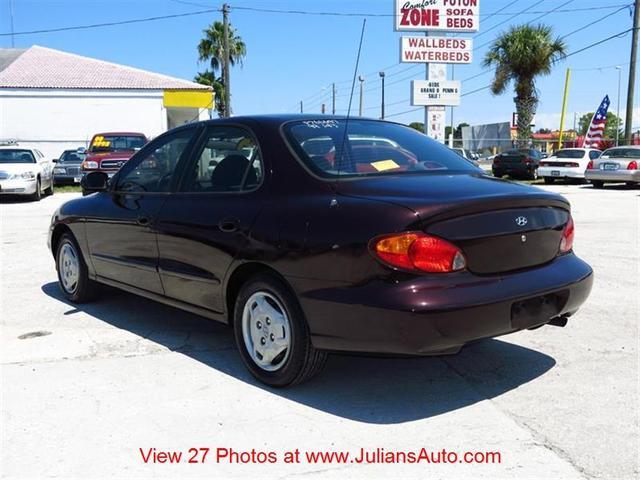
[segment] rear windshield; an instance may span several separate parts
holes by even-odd
[[[25,163],[37,163],[31,151],[23,149],[0,149],[0,164]]]
[[[584,154],[584,150],[559,150],[552,155],[558,158],[577,159],[583,158]]]
[[[96,135],[92,140],[90,151],[94,153],[97,152],[132,151],[142,148],[146,142],[146,140],[143,136],[121,135]]]
[[[609,156],[607,157],[628,158],[640,158],[640,149],[624,148],[613,148],[607,150],[602,153],[602,157]]]
[[[65,151],[59,159],[59,163],[78,163],[82,162],[85,158],[87,154],[74,151]]]
[[[348,135],[345,135],[346,120],[320,120],[295,121],[285,124],[284,130],[287,140],[307,167],[317,175],[327,178],[373,176],[451,171],[470,172],[479,172],[476,168],[455,152],[411,128],[396,124],[369,120],[348,120]]]

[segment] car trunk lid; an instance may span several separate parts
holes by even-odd
[[[431,175],[403,175],[392,177],[374,177],[352,181],[338,182],[337,188],[342,194],[398,204],[411,209],[417,214],[415,223],[401,228],[408,230],[420,230],[445,239],[457,245],[465,255],[469,271],[479,274],[495,274],[533,267],[550,261],[557,255],[562,235],[562,231],[569,218],[569,206],[564,198],[556,194],[533,187],[499,180],[488,176],[472,174],[435,174]]]

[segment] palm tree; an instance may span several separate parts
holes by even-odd
[[[552,29],[544,25],[533,26],[525,25],[515,26],[498,37],[493,43],[486,55],[483,63],[485,67],[495,67],[495,74],[490,89],[495,96],[504,93],[509,85],[513,80],[516,96],[514,100],[518,117],[517,131],[519,143],[524,146],[531,135],[531,122],[535,114],[538,103],[538,93],[535,86],[536,77],[550,74],[553,66],[559,61],[565,58],[567,48],[565,43],[559,38],[552,39]]]
[[[194,82],[209,86],[213,88],[215,101],[215,108],[219,115],[222,116],[225,108],[224,101],[224,86],[223,79],[215,76],[214,72],[207,69],[203,72],[199,72],[194,78]]]
[[[212,71],[212,76],[218,69],[223,70],[225,53],[224,50],[224,25],[221,21],[216,21],[203,30],[204,36],[199,42],[198,47],[199,61],[209,61]],[[229,58],[231,66],[235,66],[237,62],[242,66],[242,61],[246,54],[246,45],[238,35],[236,35],[235,30],[229,25],[228,30],[229,38],[228,42],[229,46]],[[225,108],[224,101],[224,70],[220,78],[213,83],[219,83],[222,90],[219,96],[218,91],[213,84],[216,95],[216,105]],[[217,109],[220,114],[229,113],[224,110]]]

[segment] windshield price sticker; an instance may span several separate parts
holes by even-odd
[[[339,125],[337,121],[333,120],[312,120],[310,121],[304,121],[303,124],[310,128],[317,129],[322,129],[333,128],[338,129]]]
[[[110,141],[105,139],[104,137],[99,135],[95,137],[92,143],[92,146],[95,147],[104,148],[109,147],[111,142]]]

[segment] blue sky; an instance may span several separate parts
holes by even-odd
[[[248,54],[243,65],[232,72],[234,114],[296,111],[299,100],[305,99],[306,111],[318,112],[323,101],[330,107],[330,83],[337,82],[339,113],[346,111],[362,19],[357,17],[340,17],[263,13],[232,8],[236,6],[314,11],[391,14],[394,0],[231,0],[231,22],[247,45]],[[206,66],[198,64],[196,48],[203,28],[222,14],[211,13],[202,15],[146,23],[46,34],[15,36],[15,45],[22,48],[35,44],[189,79]],[[541,98],[537,118],[537,127],[557,128],[566,67],[573,69],[566,126],[572,127],[574,111],[579,114],[595,110],[605,94],[610,94],[613,110],[617,105],[618,65],[622,66],[622,90],[621,107],[624,112],[631,38],[629,34],[570,57],[559,65],[550,76],[541,78],[537,84]],[[73,25],[99,23],[187,12],[219,7],[221,2],[206,0],[139,0],[135,1],[103,0],[13,0],[14,28],[16,32]],[[549,24],[560,37],[617,10],[599,8],[629,4],[632,0],[520,0],[508,6],[514,0],[481,0],[481,27],[474,42],[476,47],[484,45],[511,25],[525,23],[543,15],[538,21]],[[365,76],[365,114],[378,118],[381,92],[378,71],[384,68],[387,76],[387,116],[411,109],[409,101],[410,80],[424,77],[423,67],[399,63],[399,32],[394,32],[391,17],[368,18],[359,73]],[[475,124],[510,120],[513,109],[512,93],[496,97],[484,90],[464,97],[460,107],[454,108],[454,121]],[[601,22],[565,38],[570,52],[631,27],[630,9],[624,9]],[[462,93],[489,85],[491,73],[482,73],[481,61],[488,46],[475,50],[473,64],[455,67],[455,79],[478,77],[463,82]],[[0,0],[0,33],[10,32],[9,0]],[[421,111],[391,117],[398,121],[407,122],[423,119]],[[0,47],[11,47],[11,37],[2,36]],[[636,114],[633,127],[640,126],[640,118]],[[542,13],[555,8],[560,11],[546,15]],[[353,106],[357,112],[357,88]],[[503,8],[499,15],[489,16]]]

